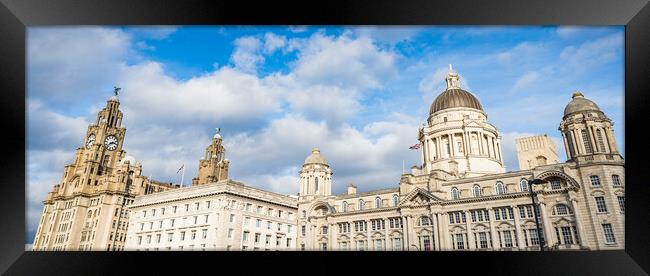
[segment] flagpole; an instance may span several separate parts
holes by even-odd
[[[184,169],[184,165],[183,163],[182,174],[181,183],[181,187],[183,187],[184,177],[185,167]]]

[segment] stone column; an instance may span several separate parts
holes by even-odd
[[[383,249],[384,251],[388,251],[389,238],[388,233],[388,229],[389,223],[387,223],[387,219],[383,219],[384,221],[384,244]]]
[[[434,217],[436,222],[435,228],[436,230],[434,234],[433,232],[434,237],[433,240],[435,244],[435,250],[440,251],[442,250],[441,243],[440,234],[441,236],[440,215],[439,213],[435,213]]]
[[[520,213],[517,207],[513,205],[510,207],[513,209],[515,221],[515,226],[516,234],[515,238],[517,239],[517,243],[518,247],[520,250],[524,248],[525,243],[523,239],[520,222]]]
[[[605,133],[607,138],[611,153],[618,153],[618,151],[616,145],[615,138],[613,134],[613,131],[611,127],[607,127]]]
[[[422,145],[426,162],[428,163],[431,158],[429,147],[429,139],[425,138],[424,141],[423,145]]]
[[[580,141],[579,146],[580,144],[581,151],[583,154],[587,154],[586,147],[586,146],[584,143],[584,139],[582,135],[582,130],[584,129],[575,129],[574,131],[579,135],[575,138]]]
[[[570,152],[567,141],[567,137],[564,132],[561,132],[562,137],[563,139],[563,143],[565,148],[565,152],[567,157],[567,159],[571,159],[572,157],[570,153]]]
[[[334,250],[338,250],[339,248],[337,237],[337,230],[339,229],[336,229],[337,224],[333,223],[330,223],[329,229],[330,228],[331,237],[329,243],[330,243],[330,247],[334,252]]]
[[[449,227],[448,229],[449,221],[449,214],[447,213],[443,213],[442,216],[442,232],[440,236],[441,244],[441,249],[446,250],[452,250],[452,246],[451,245]]]
[[[500,249],[500,246],[498,242],[498,238],[497,233],[495,227],[495,220],[494,211],[490,206],[486,209],[488,210],[488,214],[490,218],[489,220],[489,224],[491,236],[491,242],[494,250],[499,249]]]
[[[573,210],[573,212],[576,222],[576,227],[579,237],[579,245],[584,246],[587,244],[584,241],[586,237],[584,236],[584,232],[581,218],[579,214],[579,210],[577,204],[577,200],[570,195],[571,206]]]
[[[407,228],[409,240],[409,244],[406,245],[409,251],[410,250],[414,250],[411,245],[411,244],[415,244],[419,246],[418,243],[419,242],[417,237],[416,237],[414,229],[415,223],[412,215],[408,215],[410,216],[407,216],[408,221]]]
[[[540,207],[540,213],[542,220],[543,228],[545,237],[546,245],[549,246],[553,245],[557,242],[552,232],[551,226],[549,222],[548,216],[546,210],[546,204],[542,202],[539,201],[539,196],[537,202],[539,203]]]
[[[428,162],[425,162],[425,158],[424,149],[421,149],[421,163],[426,169],[426,163]],[[422,142],[422,144],[424,144],[424,142]],[[422,140],[424,141],[424,139]],[[425,145],[421,145],[423,146]]]
[[[371,243],[371,222],[370,220],[366,220],[366,232],[367,236],[366,241],[366,247],[369,251],[370,249],[372,244]]]
[[[448,133],[448,137],[450,152],[450,157],[456,156],[455,152],[454,137],[453,133],[449,134]]]
[[[402,250],[408,251],[409,238],[407,228],[408,230],[408,220],[406,216],[401,216],[402,222]],[[405,246],[406,244],[406,248]]]
[[[467,249],[472,249],[472,245],[474,244],[473,240],[473,236],[471,228],[471,215],[470,211],[465,211],[466,219],[466,230],[467,236],[466,241],[465,241],[467,245]]]

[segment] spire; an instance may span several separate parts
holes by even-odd
[[[450,63],[449,65],[449,71],[447,77],[445,78],[447,89],[446,87],[447,90],[452,89],[460,89],[460,80],[459,76],[453,69],[452,65]]]
[[[214,136],[213,135],[213,139],[222,139],[221,135],[220,134],[220,128],[216,128],[216,132]]]

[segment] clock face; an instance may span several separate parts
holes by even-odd
[[[108,136],[107,136],[105,140],[105,145],[108,150],[112,150],[111,151],[116,149],[118,145],[118,141],[116,137],[112,135]]]
[[[89,149],[92,147],[96,139],[95,135],[94,134],[90,134],[92,135],[89,135],[88,140],[87,138],[86,148]]]

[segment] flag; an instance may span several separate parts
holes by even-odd
[[[184,168],[184,164],[178,169],[177,173],[178,175],[178,171],[179,172]]]
[[[408,148],[414,150],[417,149],[418,149],[422,146],[420,145],[422,144],[419,143],[415,144]]]

